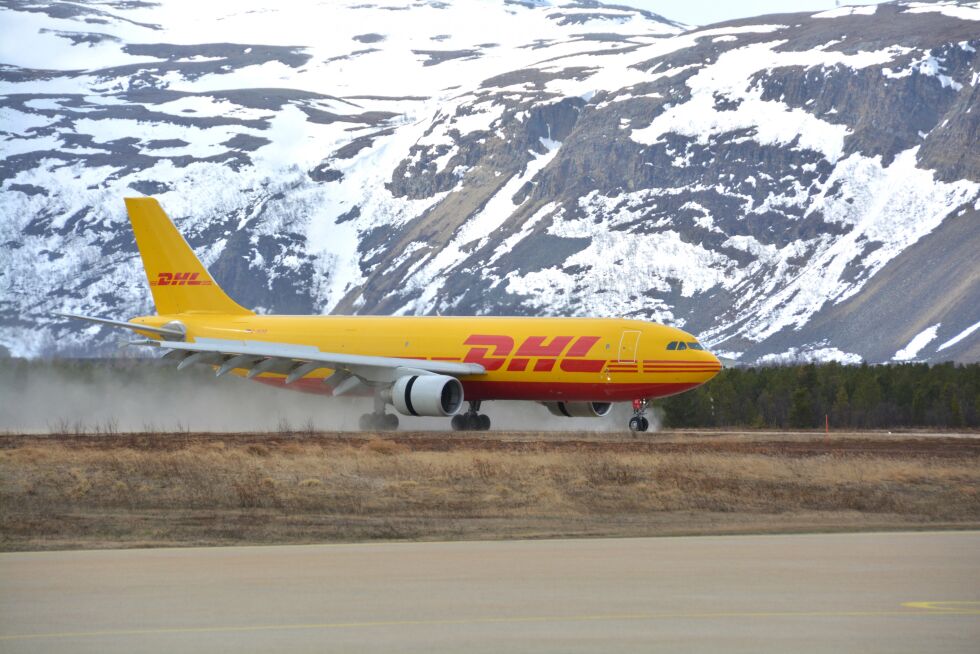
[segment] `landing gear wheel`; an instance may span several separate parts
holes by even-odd
[[[397,415],[391,414],[384,414],[370,413],[361,415],[359,422],[359,429],[362,431],[395,431],[398,429],[399,419]]]
[[[629,429],[633,432],[646,432],[650,425],[649,421],[645,416],[648,403],[648,399],[634,399],[632,405],[634,414],[628,423]]]
[[[453,431],[486,431],[490,429],[491,423],[489,416],[479,413],[480,401],[473,401],[469,403],[469,409],[464,413],[453,416],[451,423]]]

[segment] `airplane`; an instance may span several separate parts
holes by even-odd
[[[453,430],[489,430],[491,418],[479,412],[484,401],[514,400],[539,402],[556,417],[600,417],[608,415],[614,402],[632,402],[633,414],[627,426],[636,433],[650,428],[646,412],[651,400],[691,390],[715,376],[722,366],[718,358],[703,348],[695,337],[677,328],[637,320],[602,318],[290,315],[259,315],[239,305],[224,292],[208,272],[154,197],[124,199],[157,313],[124,321],[65,313],[56,315],[132,330],[142,338],[131,343],[168,351],[163,357],[183,369],[193,365],[210,365],[218,378],[228,373],[275,386],[334,396],[361,395],[373,397],[374,410],[360,417],[360,429],[388,431],[398,429],[399,415],[387,412],[389,404],[402,416],[448,417]]]

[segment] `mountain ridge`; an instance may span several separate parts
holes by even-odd
[[[404,12],[384,3],[333,5],[330,44],[194,42],[200,29],[173,24],[173,3],[127,5],[114,13],[94,5],[71,5],[75,18],[41,14],[26,3],[8,3],[0,20],[24,24],[104,65],[58,72],[47,54],[0,69],[0,107],[9,121],[1,151],[3,276],[0,280],[0,342],[21,356],[104,351],[115,347],[109,332],[72,326],[49,315],[57,309],[118,316],[152,311],[118,196],[133,191],[158,195],[221,284],[242,303],[275,312],[618,315],[667,322],[697,333],[716,350],[747,362],[806,358],[889,361],[937,324],[913,358],[977,360],[976,332],[940,351],[939,347],[977,323],[976,212],[980,205],[980,149],[977,143],[980,18],[979,3],[901,3],[745,19],[691,30],[653,14],[593,3],[463,2],[415,3]],[[942,263],[960,283],[949,293],[950,276],[890,274],[913,265],[927,251],[957,253]],[[916,316],[870,308],[875,296],[899,298],[912,277],[921,306]],[[257,34],[259,18],[213,4],[210,17],[236,23],[215,36]],[[496,29],[447,30],[474,12]],[[100,38],[78,30],[80,21],[100,20]],[[262,14],[266,21],[285,20],[283,11]]]

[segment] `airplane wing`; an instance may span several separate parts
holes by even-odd
[[[458,377],[485,374],[485,368],[480,364],[329,352],[324,352],[313,346],[283,343],[206,338],[198,338],[193,342],[160,341],[149,339],[133,343],[172,350],[164,358],[179,360],[178,370],[197,363],[219,366],[215,376],[220,376],[237,368],[248,369],[247,378],[266,372],[286,374],[285,384],[289,384],[319,369],[329,369],[335,372],[328,380],[334,387],[334,395],[340,395],[362,384],[388,384],[405,375],[440,374]]]
[[[221,376],[235,369],[248,369],[246,377],[251,378],[266,372],[286,374],[285,384],[290,384],[319,369],[329,369],[335,371],[326,381],[332,385],[334,395],[340,395],[362,385],[386,385],[405,375],[422,375],[441,374],[457,377],[485,374],[485,369],[481,364],[471,363],[326,352],[312,346],[285,343],[207,338],[198,338],[193,342],[184,342],[185,333],[177,328],[153,327],[136,323],[59,312],[55,315],[162,335],[165,340],[143,339],[130,344],[158,347],[170,350],[163,358],[178,361],[178,370],[194,364],[219,365],[216,376]]]

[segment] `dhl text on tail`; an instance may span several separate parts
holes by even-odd
[[[491,419],[479,411],[484,400],[519,400],[539,402],[555,415],[571,417],[606,416],[614,402],[632,402],[631,430],[645,432],[649,423],[644,414],[649,400],[686,391],[710,380],[721,368],[720,361],[683,330],[647,322],[607,318],[310,316],[257,315],[229,298],[212,278],[154,198],[127,198],[125,202],[158,313],[123,321],[68,314],[60,315],[131,329],[145,338],[136,343],[164,349],[180,369],[196,364],[211,366],[218,377],[229,373],[272,385],[335,396],[349,394],[372,395],[375,409],[361,418],[362,429],[396,429],[398,415],[386,412],[389,405],[404,416],[450,416],[453,429],[489,429]]]

